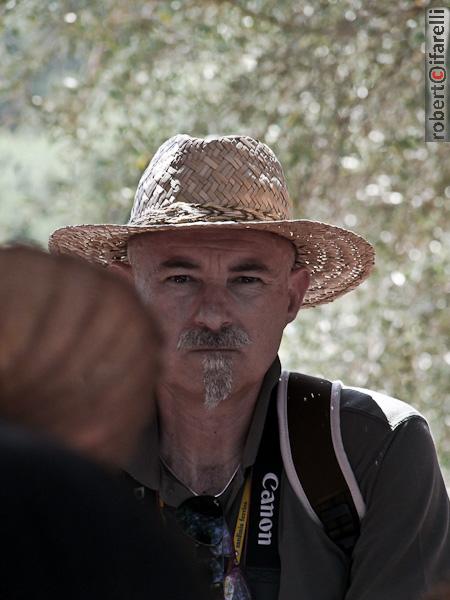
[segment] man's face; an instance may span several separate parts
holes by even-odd
[[[309,277],[305,268],[293,270],[294,248],[287,240],[267,232],[210,229],[203,231],[156,232],[137,236],[129,242],[129,255],[134,281],[140,295],[159,317],[166,342],[165,370],[161,385],[180,389],[191,394],[196,394],[212,409],[231,393],[249,388],[260,382],[277,354],[283,330],[287,323],[295,318],[308,285]]]

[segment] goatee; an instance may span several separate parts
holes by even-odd
[[[232,358],[223,354],[215,351],[214,353],[205,355],[203,359],[203,380],[205,393],[204,400],[205,407],[209,409],[214,409],[231,394],[233,381]]]

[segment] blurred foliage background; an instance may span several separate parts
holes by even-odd
[[[0,241],[30,239],[44,245],[53,229],[71,223],[126,222],[138,178],[159,144],[179,131],[199,136],[217,133],[247,133],[271,145],[283,163],[298,217],[318,219],[352,229],[365,235],[377,248],[377,267],[372,277],[357,290],[330,305],[304,311],[286,331],[281,353],[284,366],[343,380],[346,384],[378,389],[412,403],[429,418],[448,484],[450,479],[449,309],[449,240],[450,166],[446,144],[424,143],[424,11],[433,4],[425,1],[301,0],[142,1],[136,0],[8,0],[0,6]]]

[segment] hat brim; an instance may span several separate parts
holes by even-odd
[[[370,243],[360,236],[351,231],[325,223],[307,220],[288,220],[286,221],[257,221],[233,222],[227,221],[184,223],[140,226],[107,224],[70,226],[56,230],[51,236],[49,242],[49,251],[56,254],[72,254],[89,261],[106,266],[116,261],[127,262],[127,243],[130,238],[139,234],[160,231],[167,231],[187,229],[196,230],[219,227],[223,229],[256,230],[270,232],[284,237],[295,246],[297,253],[297,264],[306,266],[310,272],[311,282],[304,299],[302,308],[312,307],[330,302],[360,285],[369,275],[374,265],[375,253]]]

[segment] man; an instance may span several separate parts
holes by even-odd
[[[450,585],[448,581],[439,585],[428,595],[423,600],[450,600]]]
[[[71,257],[56,257],[32,248],[14,247],[0,250],[0,491],[0,536],[3,544],[0,595],[3,600],[23,600],[31,598],[87,600],[131,598],[137,600],[205,597],[194,577],[191,564],[167,531],[162,532],[158,519],[150,511],[144,512],[120,480],[118,471],[132,454],[138,435],[154,415],[154,386],[160,363],[158,352],[161,336],[152,316],[129,285],[107,272]]]
[[[157,312],[166,339],[165,372],[157,388],[158,428],[149,429],[128,472],[149,498],[158,497],[164,514],[181,504],[182,511],[192,495],[213,495],[220,503],[236,548],[236,562],[245,575],[254,599],[364,600],[415,600],[450,568],[449,504],[430,434],[424,419],[407,404],[375,394],[332,385],[329,418],[336,455],[361,522],[359,531],[346,521],[339,504],[317,517],[305,482],[296,476],[301,461],[313,477],[312,493],[329,475],[322,473],[319,460],[330,458],[314,440],[314,409],[326,394],[313,392],[303,382],[294,395],[285,375],[281,376],[277,354],[284,327],[296,317],[299,309],[331,301],[359,285],[369,274],[375,257],[371,245],[354,233],[322,223],[292,219],[292,206],[280,164],[268,146],[246,136],[215,137],[205,140],[178,134],[162,145],[141,177],[128,226],[92,225],[63,228],[52,235],[49,249],[56,253],[72,253],[116,271],[134,283],[142,299]],[[303,452],[295,453],[286,396],[290,406],[312,406],[308,416],[298,421],[302,439],[311,439]],[[280,445],[283,462],[278,476],[276,471]],[[233,598],[225,576],[224,597]],[[273,441],[277,431],[276,401],[281,439]],[[339,531],[349,526],[351,535],[344,539]]]

